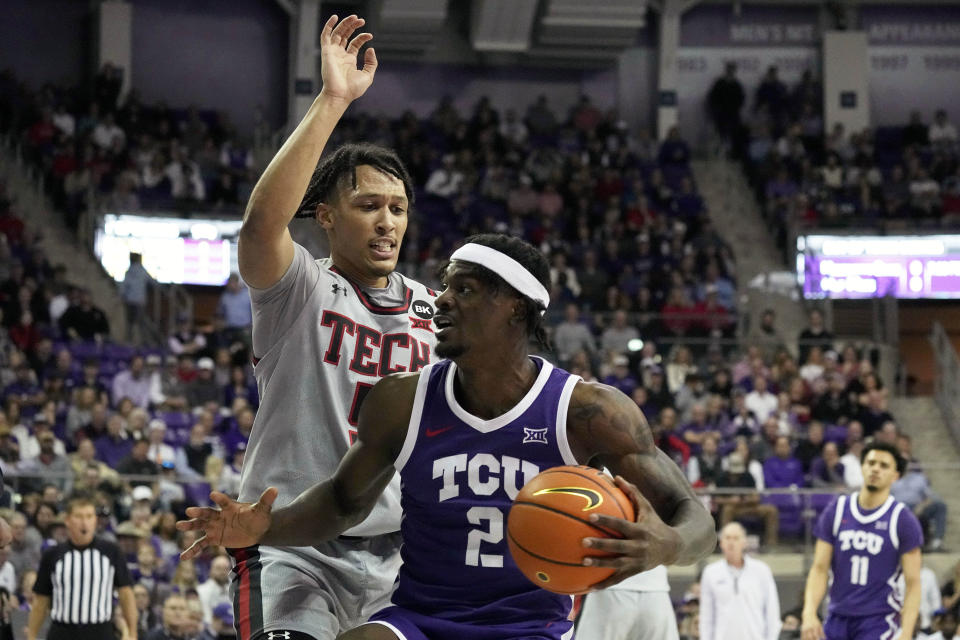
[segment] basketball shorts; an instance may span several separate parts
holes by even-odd
[[[277,639],[286,631],[304,633],[317,640],[335,640],[337,635],[366,621],[371,614],[388,606],[401,562],[399,552],[401,538],[399,532],[368,538],[340,538],[315,547],[273,547],[261,546],[229,550],[235,562],[231,584],[238,640],[249,640],[273,630]]]
[[[392,630],[399,640],[568,640],[573,638],[572,622],[567,621],[545,623],[542,628],[536,628],[530,624],[519,625],[471,624],[422,615],[408,609],[396,606],[391,606],[373,615],[368,624],[377,624],[385,626]]]
[[[576,640],[679,640],[678,625],[669,593],[665,591],[635,591],[624,589],[609,589],[587,594],[577,625]]]
[[[892,612],[888,615],[862,616],[847,616],[835,614],[829,614],[823,627],[826,640],[886,640],[898,638],[900,630],[900,618],[898,613]]]

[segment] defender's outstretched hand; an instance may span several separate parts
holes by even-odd
[[[193,530],[202,531],[203,535],[190,547],[181,553],[181,559],[192,559],[209,546],[223,546],[229,548],[243,548],[257,544],[270,527],[272,506],[278,495],[278,489],[271,487],[264,491],[257,503],[240,503],[219,492],[212,492],[209,497],[220,508],[208,507],[191,507],[186,510],[186,515],[191,519],[177,522],[176,527],[182,531]]]
[[[355,15],[348,16],[338,23],[338,16],[332,15],[321,31],[321,73],[323,86],[320,94],[328,98],[350,102],[363,95],[372,83],[377,66],[376,55],[373,48],[369,48],[364,52],[362,68],[358,69],[357,58],[361,47],[374,37],[369,33],[360,33],[354,37],[353,33],[366,22]]]

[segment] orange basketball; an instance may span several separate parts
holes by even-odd
[[[509,512],[507,527],[509,550],[522,573],[535,584],[549,591],[564,594],[586,593],[595,584],[609,577],[614,572],[611,568],[582,566],[582,559],[589,556],[605,557],[613,554],[581,546],[584,537],[621,537],[618,533],[589,522],[589,515],[596,513],[634,521],[635,512],[632,502],[615,484],[611,478],[600,471],[586,466],[560,466],[543,471],[524,486],[518,494]]]

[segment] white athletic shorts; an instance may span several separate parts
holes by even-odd
[[[575,636],[576,640],[679,640],[678,627],[669,592],[663,591],[635,591],[623,589],[608,589],[587,595],[577,624]]]
[[[252,640],[270,631],[274,639],[286,637],[283,632],[298,632],[319,640],[335,640],[337,635],[364,622],[375,612],[390,605],[390,601],[401,562],[399,552],[401,538],[399,532],[368,538],[340,538],[316,547],[271,547],[263,546],[230,550],[235,562],[231,585],[238,640]]]

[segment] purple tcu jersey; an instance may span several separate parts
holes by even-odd
[[[878,508],[866,512],[858,506],[858,492],[850,495],[838,495],[821,514],[814,530],[816,537],[833,545],[829,614],[848,616],[872,616],[898,614],[902,606],[903,594],[898,584],[901,573],[900,556],[922,545],[923,539],[921,525],[909,508],[891,496]]]
[[[469,625],[510,629],[514,637],[565,637],[572,625],[567,621],[573,598],[543,591],[523,576],[513,561],[506,542],[505,525],[510,505],[523,485],[541,471],[554,466],[577,464],[566,438],[566,418],[570,397],[579,378],[534,357],[539,370],[535,383],[522,400],[508,412],[488,421],[469,414],[454,398],[455,363],[444,360],[421,370],[408,434],[395,464],[401,478],[403,561],[393,599],[394,604],[423,615]]]

